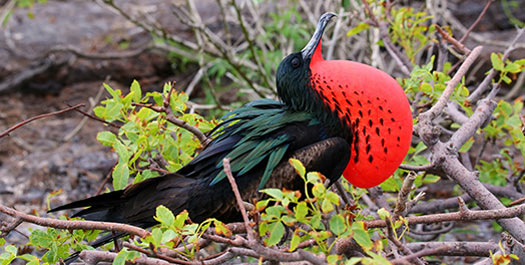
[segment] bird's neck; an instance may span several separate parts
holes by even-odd
[[[318,89],[314,89],[315,83],[311,79],[311,73],[308,73],[308,81],[306,84],[306,89],[301,89],[302,93],[297,95],[289,95],[283,98],[282,99],[287,106],[294,111],[300,111],[310,113],[324,126],[331,137],[336,136],[343,137],[350,143],[352,143],[354,133],[352,124],[349,119],[345,119],[340,117],[337,112],[331,109],[329,103],[326,93],[321,93]]]

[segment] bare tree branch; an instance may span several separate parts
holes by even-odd
[[[110,222],[82,221],[60,220],[29,215],[24,213],[5,206],[0,204],[0,211],[8,215],[13,217],[22,219],[23,221],[28,222],[42,226],[63,229],[69,229],[104,230],[109,231],[122,232],[134,235],[141,237],[146,237],[151,233],[139,227],[129,225]]]
[[[19,128],[20,127],[25,125],[33,121],[44,118],[64,113],[73,110],[75,110],[81,107],[85,106],[85,104],[77,104],[77,105],[61,110],[49,113],[38,115],[23,121],[13,126],[1,133],[0,134],[0,138],[1,138],[7,135],[11,132]]]
[[[462,221],[485,220],[494,220],[514,218],[523,215],[525,212],[525,205],[522,205],[513,207],[501,209],[491,210],[482,210],[476,211],[470,210],[462,212],[435,214],[426,215],[420,216],[415,216],[405,217],[409,225],[423,223],[433,223],[451,221]],[[387,227],[387,223],[383,220],[372,220],[370,221],[364,221],[368,228],[372,228]]]

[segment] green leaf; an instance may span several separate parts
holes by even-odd
[[[97,134],[96,139],[101,143],[106,146],[113,146],[113,145],[117,139],[116,140],[116,136],[112,133],[108,131],[102,131]]]
[[[334,210],[334,206],[329,200],[325,199],[321,201],[323,202],[322,203],[321,206],[322,212],[326,214],[332,212]]]
[[[509,84],[513,81],[506,75],[502,75],[501,78],[506,84]]]
[[[280,242],[280,241],[284,234],[284,229],[285,231],[284,225],[279,221],[277,221],[277,222],[269,224],[269,228],[268,230],[270,234],[266,241],[266,245],[269,246],[273,246]]]
[[[109,102],[107,102],[104,114],[103,113],[103,118],[109,121],[112,121],[117,119],[120,115],[120,111],[122,110],[123,106],[123,104],[119,102],[111,101]]]
[[[308,213],[308,207],[306,203],[307,202],[302,201],[295,206],[294,210],[295,216],[298,221],[303,222],[305,221],[305,218]]]
[[[128,184],[129,178],[129,169],[127,165],[127,163],[119,162],[115,167],[113,170],[112,174],[113,180],[113,186],[115,190],[119,190],[123,188]]]
[[[273,188],[268,188],[270,189],[265,189],[260,191],[274,198],[279,201],[282,201],[284,197],[283,194],[283,192],[281,190]]]
[[[25,254],[17,257],[17,258],[23,259],[29,262],[25,264],[28,265],[36,265],[40,264],[40,260],[35,256],[29,254]],[[1,257],[0,259],[1,261]]]
[[[114,259],[112,264],[115,265],[124,265],[126,261],[128,261],[132,260],[137,257],[139,257],[139,253],[135,251],[133,251],[121,250],[118,255]]]
[[[311,226],[315,229],[324,229],[324,227],[321,221],[322,219],[321,213],[315,213],[312,217],[310,221]]]
[[[305,173],[306,171],[304,165],[298,160],[290,157],[289,162],[296,171],[299,176],[304,179]]]
[[[129,161],[130,157],[130,155],[126,146],[119,141],[115,140],[114,143],[113,147],[118,155],[119,157],[119,163],[126,163]]]
[[[119,99],[120,98],[120,94],[121,94],[120,90],[115,90],[111,88],[108,84],[104,83],[103,84],[103,85],[111,96],[115,99]]]
[[[187,211],[185,210],[178,214],[175,220],[174,225],[175,227],[180,229],[184,227],[185,222],[188,218],[189,215]]]
[[[513,112],[513,108],[512,108],[511,104],[503,100],[502,99],[499,103],[499,107],[502,112],[506,117],[511,116]]]
[[[493,68],[499,71],[504,71],[504,64],[499,55],[495,53],[491,53],[491,61]]]
[[[368,29],[370,26],[370,25],[364,22],[362,22],[358,24],[358,25],[347,32],[347,37],[349,37],[353,35],[357,34],[363,31],[364,30]]]
[[[256,208],[259,212],[260,211],[264,210],[270,201],[271,200],[261,200],[263,201],[258,201],[256,204]]]
[[[224,236],[228,237],[232,236],[232,232],[224,223],[217,220],[214,220],[215,230],[216,233],[220,235],[224,235]]]
[[[274,205],[276,206],[273,206],[266,208],[266,212],[269,217],[281,218],[280,217],[281,215],[284,210],[285,210],[283,206],[279,205]]]
[[[94,114],[98,117],[104,119],[105,118],[104,114],[105,116],[105,107],[101,106],[98,106],[93,109]]]
[[[472,146],[474,144],[474,140],[473,137],[469,138],[465,143],[459,150],[460,153],[464,153],[468,152],[468,151]]]
[[[389,212],[384,208],[382,208],[377,211],[377,212],[379,216],[382,220],[387,220],[385,219],[390,218],[390,212]]]
[[[133,81],[130,88],[131,93],[133,93],[133,99],[132,97],[133,102],[140,102],[141,98],[142,98],[141,89],[140,85],[137,80],[133,80]]]
[[[157,227],[157,228],[152,229],[152,243],[157,247],[161,245],[163,233],[161,228]]]
[[[341,256],[334,254],[327,256],[327,263],[330,264],[339,264],[337,263],[341,260]]]
[[[295,224],[296,220],[296,219],[291,216],[287,215],[283,215],[285,216],[282,216],[281,221],[288,226],[291,226]]]
[[[17,248],[13,245],[8,245],[5,247],[5,251],[14,255],[18,254],[17,253]]]
[[[170,241],[177,237],[179,235],[173,230],[167,229],[169,230],[164,231],[163,235],[162,236],[161,243],[165,244]]]
[[[156,220],[163,224],[167,226],[171,226],[174,224],[175,218],[172,212],[166,207],[163,205],[161,205],[156,208],[156,213],[155,220]]]
[[[383,265],[391,265],[392,263],[390,262],[384,257],[378,254],[371,251],[366,251],[366,255],[367,254],[372,258],[373,258],[374,263],[372,264]]]
[[[345,232],[346,228],[345,221],[344,217],[339,214],[337,214],[332,217],[329,222],[330,229],[335,235],[339,236]]]
[[[513,73],[517,73],[521,72],[521,66],[519,64],[510,62],[512,63],[508,63],[505,67],[504,70],[507,72]]]
[[[327,192],[326,197],[329,201],[336,205],[340,205],[340,198],[336,193],[332,192]]]
[[[301,237],[299,235],[299,231],[296,229],[293,234],[290,243],[289,252],[293,252],[297,247],[301,241]]]
[[[352,228],[353,236],[354,240],[365,250],[370,250],[373,246],[373,242],[372,242],[368,233],[365,229],[364,224],[362,221],[357,221],[352,224]]]

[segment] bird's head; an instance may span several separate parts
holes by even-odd
[[[406,155],[411,142],[412,130],[412,117],[408,100],[402,88],[391,76],[373,67],[360,63],[344,60],[324,60],[321,53],[321,40],[327,24],[335,14],[326,12],[320,19],[314,34],[309,42],[301,51],[287,56],[278,67],[276,78],[279,96],[287,106],[294,110],[311,112],[321,118],[322,122],[337,124],[343,137],[347,138],[352,150],[351,159],[343,174],[346,179],[357,187],[367,188],[378,185],[389,177],[399,166]]]
[[[337,16],[333,13],[326,13],[321,16],[314,34],[307,45],[299,52],[293,53],[284,58],[277,69],[276,80],[279,97],[290,107],[297,110],[311,110],[312,104],[311,99],[315,96],[309,86],[309,79],[311,72],[310,67],[311,63],[322,59],[320,50],[322,37],[325,29],[332,17]]]

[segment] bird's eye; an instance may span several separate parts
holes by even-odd
[[[296,57],[292,59],[291,62],[292,67],[296,68],[300,66],[301,63],[299,58]]]

